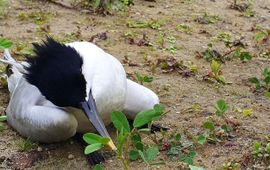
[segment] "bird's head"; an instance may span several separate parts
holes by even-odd
[[[77,51],[73,48],[57,42],[51,38],[46,38],[48,39],[41,44],[33,44],[35,56],[26,61],[30,64],[26,69],[26,74],[24,75],[27,81],[31,84],[37,87],[42,94],[50,101],[57,106],[62,107],[73,107],[83,109],[86,115],[100,134],[105,137],[110,137],[106,129],[102,120],[101,120],[92,95],[91,90],[87,92],[86,84],[87,86],[87,81],[84,76],[82,72],[83,59]]]

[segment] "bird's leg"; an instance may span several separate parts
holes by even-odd
[[[105,159],[102,154],[98,151],[94,152],[90,154],[86,155],[86,159],[87,161],[90,165],[91,166],[95,166],[93,165],[99,164],[106,161],[105,160]],[[75,137],[83,149],[87,146],[87,145],[83,139],[83,135],[78,133],[73,137]]]
[[[152,124],[151,127],[151,133],[163,131],[165,131],[169,130],[169,128],[163,127],[157,124]],[[129,124],[132,125],[133,124],[133,120],[129,119],[128,120]],[[149,126],[145,125],[143,126],[142,127],[142,128],[146,128]]]

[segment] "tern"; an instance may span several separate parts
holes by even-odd
[[[110,115],[113,110],[123,111],[129,119],[133,119],[138,112],[153,108],[154,105],[159,103],[159,98],[153,91],[137,83],[127,79],[125,71],[122,65],[117,59],[94,44],[87,42],[74,42],[66,44],[62,44],[47,36],[47,39],[40,44],[34,43],[33,45],[35,56],[21,63],[15,61],[11,56],[7,49],[4,50],[4,58],[0,61],[10,65],[9,69],[8,86],[11,98],[6,110],[7,120],[10,125],[23,136],[30,138],[32,140],[44,143],[50,143],[63,141],[75,135],[75,133],[98,132],[101,136],[111,138],[105,127],[111,123]],[[111,139],[108,145],[113,149],[117,149]]]

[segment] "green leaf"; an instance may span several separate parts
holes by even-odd
[[[266,83],[267,86],[270,82],[270,76],[268,76],[264,78],[264,82]]]
[[[121,112],[117,111],[113,111],[111,115],[111,118],[114,125],[118,130],[118,131],[122,131],[121,130],[123,127],[123,132],[126,133],[126,132],[130,132],[130,127],[127,119],[125,115]]]
[[[132,143],[135,144],[139,142],[141,142],[141,136],[138,134],[134,134],[131,138]]]
[[[190,170],[204,170],[204,168],[191,165],[189,165]]]
[[[139,150],[143,151],[144,149],[144,145],[140,142],[139,142],[135,144],[135,148],[138,150]]]
[[[202,135],[201,135],[197,137],[197,142],[202,145],[204,145],[207,140],[206,136]]]
[[[103,137],[99,135],[92,133],[87,133],[83,135],[83,138],[85,142],[89,144],[93,144],[98,143],[106,145],[110,140],[109,138]]]
[[[143,78],[143,82],[148,82],[149,83],[153,81],[155,79],[153,77],[149,76],[144,76]]]
[[[93,1],[93,5],[92,5],[94,9],[97,9],[100,5],[100,0],[93,0],[92,3]]]
[[[220,65],[217,61],[213,60],[212,60],[211,64],[211,68],[212,72],[216,75],[218,75],[220,70]]]
[[[153,146],[149,147],[146,151],[146,155],[148,162],[153,161],[156,159],[159,153],[159,150],[157,146]]]
[[[175,140],[178,141],[182,140],[181,139],[181,136],[178,132],[175,136]]]
[[[98,164],[94,166],[93,170],[103,170],[103,167],[99,164]]]
[[[140,155],[139,156],[139,151],[136,150],[132,150],[129,152],[129,156],[130,160],[134,161],[138,159]]]
[[[198,154],[194,151],[190,151],[189,156],[191,158],[193,158]]]
[[[154,109],[156,112],[157,113],[161,114],[165,111],[165,107],[163,105],[157,104],[155,106],[154,104]]]
[[[244,117],[250,116],[252,113],[253,112],[252,109],[245,108],[247,109],[243,109],[242,112]]]
[[[248,52],[241,52],[241,54],[239,58],[243,61],[246,60],[251,60],[252,59],[252,55]]]
[[[139,152],[138,150],[139,154],[145,163],[149,163],[148,162],[144,155],[142,151],[139,150]]]
[[[263,32],[257,32],[255,35],[256,42],[257,41],[261,41],[267,37],[267,35]]]
[[[211,121],[206,121],[203,125],[204,128],[210,130],[210,131],[214,131],[215,129],[214,123]]]
[[[3,115],[4,116],[0,116],[0,122],[6,121],[7,120],[7,116]]]
[[[260,82],[257,77],[254,77],[247,79],[252,83],[256,85],[256,89],[258,90],[262,88],[260,87],[262,87]]]
[[[226,112],[228,109],[228,107],[225,101],[226,100],[221,99],[217,101],[215,105],[216,111],[216,115],[219,116],[223,116],[224,112]]]
[[[270,153],[270,143],[267,143],[266,148],[265,146],[265,150],[269,155]]]
[[[13,43],[9,40],[4,38],[1,38],[0,41],[0,49],[6,49],[11,47]]]
[[[224,124],[221,126],[221,130],[222,129],[227,133],[231,131],[231,129],[228,125]]]
[[[89,154],[94,152],[102,148],[104,145],[100,143],[96,143],[89,145],[85,148],[84,153],[85,154]]]
[[[151,109],[146,111],[140,112],[138,113],[135,118],[133,123],[133,127],[138,128],[146,124],[151,122],[152,120],[160,118],[161,114],[156,112],[155,110]]]

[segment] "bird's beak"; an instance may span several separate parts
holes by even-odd
[[[110,138],[108,145],[112,150],[116,150],[117,149],[112,140],[106,129],[104,124],[98,112],[95,101],[93,98],[92,93],[90,90],[89,97],[88,101],[85,101],[81,103],[81,106],[85,113],[88,118],[92,124],[96,129],[101,136]]]

